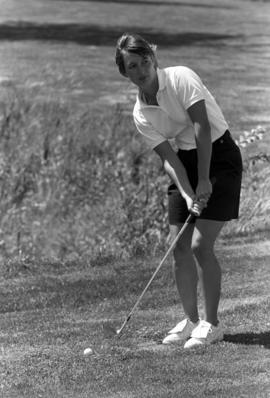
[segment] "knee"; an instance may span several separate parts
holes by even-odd
[[[174,253],[175,267],[177,267],[178,268],[184,264],[186,264],[186,260],[191,257],[192,257],[192,253],[190,245],[189,246],[180,242],[178,242],[174,250],[173,255]]]
[[[213,245],[208,242],[205,242],[205,241],[201,239],[197,239],[193,241],[192,242],[191,248],[192,252],[198,261],[200,263],[208,260],[214,254],[213,249]]]

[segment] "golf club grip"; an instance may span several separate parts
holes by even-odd
[[[191,208],[190,212],[194,217],[198,217],[200,216],[203,209],[202,208],[200,213],[195,211],[192,209]],[[212,176],[210,180],[212,185],[214,185],[215,184],[217,179],[216,178],[215,176]]]

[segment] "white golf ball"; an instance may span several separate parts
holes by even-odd
[[[86,357],[87,356],[93,354],[93,350],[90,348],[86,348],[83,353]]]

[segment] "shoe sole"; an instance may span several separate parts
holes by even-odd
[[[199,347],[204,346],[209,346],[213,344],[218,343],[224,340],[224,333],[223,336],[220,337],[210,342],[204,341],[206,342],[202,342],[198,344],[195,344],[191,346],[183,347],[186,349],[190,349]],[[199,340],[198,338],[197,340]]]

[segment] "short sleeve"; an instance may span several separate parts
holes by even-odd
[[[142,136],[144,140],[144,141],[150,149],[154,149],[157,146],[168,139],[164,137],[164,136],[154,129],[154,128],[144,117],[140,112],[135,112],[134,110],[133,115],[134,122],[138,131]]]
[[[194,71],[189,68],[185,67],[176,68],[175,82],[175,86],[178,98],[183,105],[186,110],[191,106],[197,102],[205,99],[204,90],[204,86],[200,78]]]

